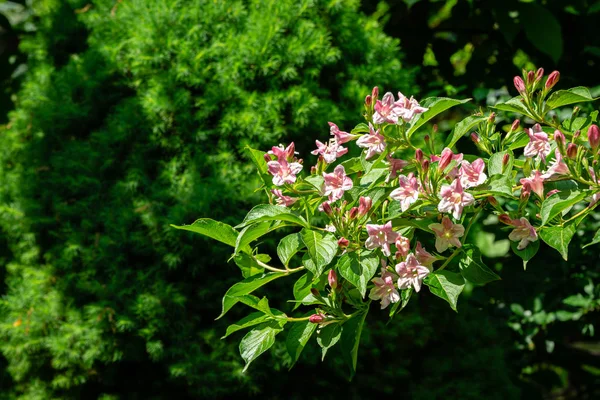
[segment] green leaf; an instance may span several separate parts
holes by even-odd
[[[389,316],[390,320],[392,319],[397,312],[401,311],[405,308],[409,301],[414,290],[411,286],[408,288],[400,291],[401,300],[393,305],[390,311]]]
[[[520,132],[516,134],[515,138],[508,147],[509,150],[514,150],[525,147],[530,141],[529,137],[528,136],[525,132]]]
[[[360,178],[360,185],[363,186],[367,186],[377,181],[384,176],[389,172],[389,168],[373,168],[373,169],[364,175]]]
[[[531,117],[531,116],[527,108],[523,102],[521,97],[517,96],[512,98],[507,101],[502,103],[498,103],[494,106],[492,108],[503,111],[506,111],[524,115]]]
[[[468,134],[472,131],[474,127],[481,123],[486,121],[489,118],[485,116],[478,116],[474,115],[466,118],[456,124],[453,130],[446,143],[445,147],[451,148],[457,143],[459,139]]]
[[[286,273],[275,272],[271,272],[260,275],[255,275],[233,285],[226,293],[222,301],[222,312],[217,319],[223,317],[234,305],[240,301],[239,297],[249,294],[269,282],[280,277],[287,275]]]
[[[292,360],[290,367],[290,370],[297,361],[301,353],[316,329],[318,325],[308,321],[294,322],[286,338],[286,348]]]
[[[298,251],[304,248],[304,244],[299,233],[293,233],[283,238],[279,243],[277,249],[277,253],[283,265],[288,266],[291,259]]]
[[[333,234],[326,232],[316,231],[308,229],[303,229],[300,233],[302,241],[307,248],[307,252],[314,265],[306,265],[310,263],[305,263],[305,267],[311,271],[315,277],[320,276],[323,271],[324,267],[330,263],[336,255],[338,247],[337,240]]]
[[[296,303],[293,309],[297,309],[301,305],[323,304],[323,302],[319,300],[311,293],[311,289],[313,286],[313,277],[312,273],[308,272],[295,282],[293,289],[293,293]],[[320,281],[317,285],[319,286]]]
[[[322,359],[323,361],[329,348],[335,345],[340,339],[342,330],[340,324],[335,323],[324,326],[317,331],[317,342],[322,349]]]
[[[364,311],[353,314],[352,317],[345,322],[342,327],[342,332],[340,346],[341,344],[342,356],[350,368],[350,376],[353,377],[356,371],[358,352],[360,341],[362,331],[368,310],[367,308]]]
[[[268,186],[272,183],[272,179],[268,171],[267,161],[263,158],[266,152],[254,149],[246,145],[246,150],[250,156],[251,160],[255,164],[258,173],[263,183]]]
[[[566,90],[560,90],[552,93],[546,101],[546,107],[547,111],[560,107],[571,104],[593,101],[597,99],[592,97],[590,92],[588,88],[584,87],[576,87]]]
[[[369,133],[370,131],[370,130],[368,125],[364,123],[360,123],[349,133],[353,134],[364,133]]]
[[[171,225],[173,228],[195,232],[226,244],[235,248],[238,232],[232,227],[224,223],[207,218],[197,219],[192,225],[185,225],[181,226]]]
[[[591,242],[583,246],[582,248],[586,248],[587,247],[595,244],[600,243],[600,228],[595,234]]]
[[[275,336],[284,329],[279,321],[269,321],[258,326],[246,334],[240,343],[239,348],[241,356],[246,363],[243,372],[245,372],[251,363],[253,361],[272,346],[275,342]]]
[[[254,275],[264,272],[264,268],[258,265],[257,261],[250,255],[246,253],[239,253],[234,256],[234,261],[241,271],[244,278],[248,278]]]
[[[428,108],[428,111],[420,114],[413,119],[407,131],[407,136],[410,138],[413,133],[420,127],[425,124],[425,123],[439,114],[454,106],[465,103],[470,101],[471,99],[460,100],[441,97],[433,97],[422,100],[421,105]]]
[[[254,207],[246,216],[243,222],[235,228],[242,228],[248,225],[266,221],[285,221],[297,224],[304,227],[308,226],[307,222],[301,217],[295,214],[288,208],[281,206],[262,204]]]
[[[457,311],[457,300],[464,287],[465,283],[464,279],[460,274],[444,270],[432,272],[424,279],[424,283],[429,287],[431,293],[439,297],[448,302],[451,308],[455,311]]]
[[[364,170],[360,157],[355,157],[347,160],[341,163],[341,164],[344,168],[347,175],[348,175],[359,172]]]
[[[270,221],[259,223],[246,226],[240,233],[237,238],[235,248],[235,252],[237,255],[241,250],[251,255],[252,251],[250,245],[250,243],[254,241],[268,233],[280,227],[280,225],[278,222]]]
[[[264,322],[268,321],[271,317],[261,312],[253,312],[236,323],[232,324],[227,328],[226,333],[221,339],[224,339],[233,333],[246,328],[257,325]]]
[[[337,266],[339,273],[359,290],[363,299],[366,293],[366,288],[368,283],[376,273],[379,263],[378,258],[373,252],[363,252],[361,255],[356,252],[343,254],[338,261]]]
[[[518,242],[511,241],[510,243],[512,251],[523,260],[523,267],[525,271],[528,261],[530,260],[536,255],[538,251],[540,246],[539,240],[534,242],[530,242],[526,248],[522,250],[518,250]]]
[[[461,251],[459,262],[459,267],[462,275],[466,280],[478,285],[483,285],[496,280],[500,280],[501,278],[482,262],[480,251],[476,247],[466,246]]]
[[[508,150],[509,151],[504,151],[495,153],[489,158],[488,163],[488,175],[491,176],[499,174],[503,176],[503,159],[506,154],[510,155],[509,156],[509,160],[507,165],[504,171],[512,171],[513,164],[514,158],[512,151]]]
[[[561,226],[547,226],[538,232],[543,241],[553,248],[559,251],[565,261],[568,259],[568,246],[576,231],[576,220],[567,223]]]
[[[569,190],[565,190],[551,195],[544,200],[540,210],[540,214],[542,222],[542,226],[553,219],[564,211],[571,208],[575,204],[582,200],[589,195],[589,191]]]
[[[507,175],[496,174],[489,177],[487,181],[482,185],[475,188],[474,193],[477,194],[494,194],[513,197],[512,186],[513,182],[511,178]]]
[[[534,46],[542,52],[548,55],[553,59],[554,63],[558,62],[562,55],[563,49],[562,31],[560,23],[550,11],[541,5],[532,3],[522,4],[519,17],[523,21],[535,21],[535,23],[521,23],[524,29],[527,37]]]

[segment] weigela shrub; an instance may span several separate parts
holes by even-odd
[[[504,132],[495,124],[496,114],[479,112],[460,121],[446,138],[425,124],[445,110],[469,101],[446,98],[427,98],[420,102],[403,94],[386,93],[380,100],[377,87],[365,100],[365,120],[348,133],[330,121],[330,138],[326,143],[316,140],[316,163],[308,168],[295,150],[294,144],[274,146],[267,152],[249,149],[261,177],[268,203],[255,206],[236,228],[210,219],[200,219],[191,225],[178,227],[205,235],[234,247],[233,259],[246,278],[226,291],[221,317],[239,302],[256,310],[228,328],[225,336],[250,327],[239,347],[247,366],[274,343],[276,336],[289,327],[285,344],[294,363],[314,333],[325,357],[328,349],[339,343],[353,375],[355,370],[362,326],[374,301],[392,317],[427,286],[429,292],[447,302],[454,311],[466,281],[479,286],[500,279],[497,273],[482,262],[480,250],[469,240],[469,230],[477,219],[495,219],[505,224],[512,251],[523,259],[524,266],[537,254],[541,239],[567,259],[568,245],[579,223],[595,208],[600,197],[598,158],[600,131],[595,123],[598,112],[579,118],[577,106],[567,120],[559,122],[554,110],[567,105],[594,100],[588,89],[581,87],[551,92],[560,75],[555,71],[545,79],[542,68],[513,79],[520,96],[494,106],[498,110],[522,114],[531,126],[522,127],[517,119]],[[302,316],[291,316],[270,306],[267,297],[259,298],[251,293],[272,280],[300,274],[292,288],[294,308],[308,307],[312,310]],[[258,239],[278,229],[292,230],[277,246],[278,261],[259,251]],[[482,155],[457,153],[453,149],[456,143],[468,134]],[[359,150],[363,152],[353,158],[347,154]],[[417,140],[425,144],[417,148]]]

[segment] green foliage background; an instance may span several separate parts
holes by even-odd
[[[338,352],[321,364],[316,346],[309,349],[290,373],[284,347],[280,343],[243,373],[235,337],[220,341],[226,326],[244,313],[233,309],[225,321],[216,321],[222,295],[240,275],[224,247],[169,227],[206,215],[235,225],[258,198],[254,170],[242,149],[247,145],[262,149],[293,140],[308,162],[315,138],[326,139],[330,120],[347,129],[359,120],[362,99],[373,85],[410,94],[463,94],[483,101],[490,88],[497,89],[517,71],[519,48],[499,41],[497,31],[488,30],[485,42],[477,41],[459,29],[469,16],[457,1],[390,1],[388,6],[350,0],[236,0],[226,1],[124,0],[42,0],[22,3],[21,19],[11,17],[12,35],[2,37],[21,42],[3,50],[4,109],[13,108],[0,132],[0,370],[0,398],[44,399],[55,398],[143,399],[260,397],[275,398],[358,398],[399,395],[417,399],[450,398],[471,399],[538,398],[546,396],[592,396],[598,389],[597,339],[593,339],[593,322],[598,310],[598,257],[593,247],[578,250],[600,223],[591,220],[571,246],[573,262],[567,263],[546,247],[524,273],[519,262],[499,252],[486,254],[505,280],[484,288],[475,288],[459,302],[458,315],[430,296],[421,296],[389,324],[375,309],[369,316],[361,347],[357,377],[348,385]],[[526,62],[537,65],[564,65],[563,76],[572,75],[580,84],[597,85],[597,78],[577,63],[564,64],[583,46],[564,46],[558,61],[534,45],[525,44]],[[502,5],[470,1],[471,20],[496,17]],[[492,235],[503,235],[494,224],[473,231],[483,247],[499,246]],[[499,52],[491,65],[489,57],[451,57],[471,42],[475,56],[493,44]],[[282,282],[274,302],[286,299],[293,282]],[[427,49],[436,53],[440,39],[453,54],[437,53],[435,66]],[[563,20],[565,10],[552,3],[544,5]],[[408,28],[422,22],[418,36]]]

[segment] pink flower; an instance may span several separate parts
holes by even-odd
[[[465,230],[462,224],[455,224],[446,216],[444,216],[441,223],[430,224],[428,227],[436,233],[436,239],[435,246],[437,251],[441,253],[448,249],[449,246],[461,247],[461,244],[458,238],[463,237]]]
[[[329,197],[329,201],[332,202],[342,198],[345,191],[350,190],[353,186],[352,179],[347,176],[346,175],[344,167],[341,165],[335,166],[334,173],[322,173],[325,181],[325,190],[324,195]]]
[[[396,178],[398,172],[401,172],[403,168],[409,164],[408,162],[400,159],[397,159],[393,158],[389,155],[387,156],[387,160],[389,163],[390,170],[390,174],[388,177],[386,181],[387,182],[392,179]]]
[[[384,151],[386,146],[385,139],[379,132],[379,130],[375,131],[371,123],[369,123],[369,127],[370,133],[366,135],[362,135],[356,142],[357,146],[362,148],[366,148],[367,150],[366,158],[368,159],[376,154],[380,154]]]
[[[381,309],[385,309],[390,303],[395,303],[400,300],[400,296],[394,285],[393,275],[385,270],[385,265],[381,270],[381,276],[372,280],[375,286],[371,290],[369,294],[369,298],[373,300],[381,300]]]
[[[474,203],[474,198],[471,194],[464,192],[459,179],[457,179],[450,185],[443,185],[440,192],[441,200],[437,207],[440,212],[445,212],[452,213],[453,217],[458,220],[461,216],[464,207]]]
[[[555,159],[548,169],[545,174],[542,175],[542,178],[546,179],[550,178],[555,175],[565,175],[569,174],[569,168],[564,162],[561,153],[557,148],[555,151]]]
[[[431,156],[431,162],[438,162],[438,169],[442,171],[446,169],[446,168],[453,160],[460,164],[463,159],[463,153],[454,154],[451,149],[445,147],[440,156],[434,156],[436,155]]]
[[[528,135],[529,135],[530,141],[527,145],[524,150],[524,155],[527,157],[531,157],[538,156],[544,163],[546,157],[550,152],[550,145],[548,139],[548,135],[542,131],[542,127],[538,124],[534,124],[533,129],[530,128],[526,130]]]
[[[273,183],[277,186],[281,186],[285,184],[290,184],[296,182],[296,176],[302,169],[302,164],[295,162],[287,163],[289,162],[284,159],[280,157],[278,161],[269,161],[267,164],[268,168],[268,172],[273,176]]]
[[[415,178],[411,172],[408,176],[400,175],[399,178],[399,188],[395,189],[390,193],[390,197],[395,200],[399,201],[401,205],[401,209],[403,212],[409,209],[412,204],[417,201],[419,193],[419,184],[416,178]]]
[[[385,256],[390,256],[391,252],[389,244],[394,243],[400,235],[392,230],[392,224],[390,220],[386,224],[382,225],[367,224],[366,226],[367,232],[369,236],[365,243],[365,247],[370,250],[380,247],[382,248],[382,251]]]
[[[516,219],[512,220],[512,225],[516,227],[509,235],[509,239],[512,241],[520,241],[516,249],[522,250],[527,247],[530,242],[538,241],[538,236],[535,229],[529,222],[526,218],[522,217],[520,219]]]
[[[544,176],[536,169],[529,178],[524,178],[520,179],[520,183],[524,186],[522,190],[526,195],[532,190],[541,198],[543,199],[544,192],[544,188],[543,184],[544,180]]]
[[[415,114],[419,114],[424,112],[428,110],[428,108],[421,107],[417,101],[412,97],[409,99],[400,92],[398,92],[398,100],[394,104],[397,106],[396,111],[399,117],[401,117],[405,122],[409,122],[413,118]]]
[[[336,161],[337,157],[340,157],[348,152],[348,149],[341,146],[338,143],[334,138],[327,145],[317,140],[316,141],[317,149],[312,151],[311,154],[316,155],[320,155],[324,159],[326,163],[330,164]]]
[[[298,152],[295,152],[295,146],[292,141],[285,149],[281,143],[279,146],[273,146],[271,150],[266,153],[270,155],[275,155],[277,158],[277,162],[282,160],[290,162],[296,162],[295,155]]]
[[[394,124],[398,124],[399,111],[400,111],[394,102],[395,100],[393,94],[390,92],[388,92],[383,96],[382,100],[377,100],[377,101],[374,107],[376,112],[373,115],[373,123],[377,124],[381,124],[385,122]]]
[[[328,123],[330,127],[330,134],[334,136],[337,143],[341,145],[341,144],[354,140],[359,135],[354,135],[340,130],[337,125],[331,122],[328,122]]]
[[[461,183],[464,188],[469,188],[478,186],[484,183],[488,176],[483,172],[485,168],[485,164],[483,159],[479,158],[471,163],[463,159],[459,173]]]
[[[404,262],[402,262],[396,265],[396,271],[399,275],[398,286],[401,289],[405,289],[413,286],[416,292],[420,292],[422,280],[430,273],[429,268],[420,264],[417,258],[413,254],[409,254]]]
[[[425,266],[432,270],[431,265],[438,259],[432,255],[423,248],[420,242],[417,242],[416,248],[415,251],[416,257],[420,264]]]
[[[597,193],[592,195],[589,207],[590,207],[596,204],[600,199],[600,193]],[[595,173],[592,167],[589,167],[589,171],[591,178],[593,182],[598,183]],[[592,186],[590,186],[589,189],[596,189]]]
[[[357,216],[361,218],[367,214],[371,208],[372,206],[372,199],[369,197],[362,197],[362,195],[359,199],[359,204]]]
[[[270,191],[277,197],[276,201],[278,205],[282,205],[288,207],[294,204],[298,199],[299,198],[291,198],[293,197],[283,195],[282,191],[278,189],[274,189]]]
[[[410,243],[409,239],[401,235],[399,235],[395,242],[396,247],[397,251],[395,255],[396,258],[406,257],[408,254],[410,250]]]

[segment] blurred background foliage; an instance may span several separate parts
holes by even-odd
[[[434,0],[375,1],[333,0],[27,0],[0,2],[0,295],[0,399],[138,399],[254,397],[279,398],[365,398],[396,395],[417,399],[596,398],[600,395],[600,343],[595,332],[600,304],[598,253],[594,247],[582,248],[600,226],[600,215],[586,221],[571,245],[569,263],[545,245],[524,273],[521,262],[507,255],[506,233],[491,219],[470,232],[504,281],[467,291],[454,315],[437,299],[424,293],[391,322],[373,307],[360,350],[358,374],[349,385],[338,356],[320,363],[317,347],[309,348],[291,372],[283,344],[278,344],[243,374],[235,338],[220,340],[226,326],[244,313],[234,309],[225,320],[215,321],[223,292],[240,276],[225,247],[169,228],[205,216],[236,224],[258,197],[254,170],[242,151],[246,144],[260,149],[294,140],[301,155],[308,155],[316,138],[327,138],[329,119],[347,130],[360,121],[361,102],[372,86],[422,97],[437,95],[474,98],[473,108],[515,93],[509,82],[523,68],[560,69],[562,86],[598,86],[600,1]],[[465,108],[446,115],[447,122],[438,121],[442,132],[473,109]],[[274,304],[288,298],[293,281],[276,284]],[[266,241],[265,252],[273,252],[273,242]]]

